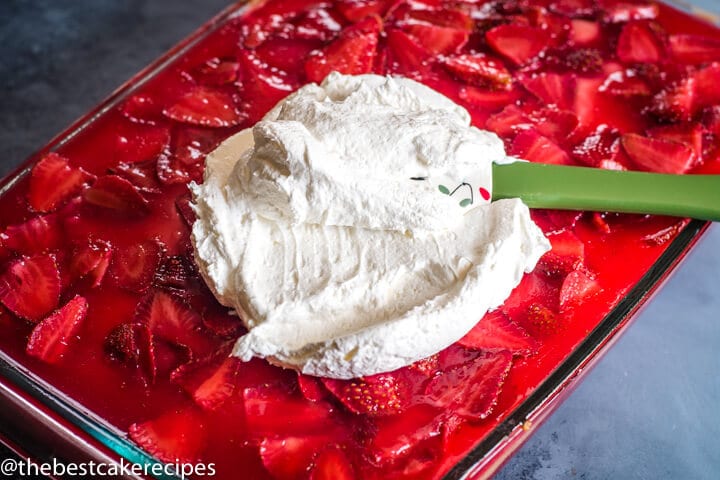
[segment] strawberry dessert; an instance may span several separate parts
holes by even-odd
[[[451,345],[399,368],[367,375],[309,375],[256,358],[231,356],[236,339],[248,334],[243,313],[228,309],[216,300],[216,285],[209,285],[190,236],[198,208],[189,186],[203,183],[206,157],[226,139],[257,124],[279,102],[310,83],[321,83],[330,75],[379,75],[412,80],[431,88],[465,109],[473,126],[497,134],[509,155],[535,162],[672,173],[720,173],[720,31],[661,3],[642,0],[499,0],[495,1],[391,0],[270,0],[241,7],[192,41],[170,63],[127,89],[81,130],[45,150],[2,186],[0,201],[0,347],[6,358],[101,420],[106,427],[160,462],[213,464],[218,478],[289,479],[432,479],[463,474],[478,461],[472,475],[488,476],[496,466],[491,453],[479,458],[474,447],[514,429],[508,420],[608,316],[685,230],[689,220],[624,214],[535,210],[528,213],[551,247],[497,309],[477,312],[477,324]],[[488,203],[491,192],[480,187],[473,194]]]

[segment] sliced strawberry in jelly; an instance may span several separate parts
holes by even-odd
[[[615,129],[603,124],[587,137],[573,149],[572,153],[574,158],[586,165],[594,167],[600,166],[603,161],[610,160],[614,160],[617,156],[620,149],[620,134]]]
[[[128,432],[130,439],[160,461],[171,463],[194,463],[199,461],[207,442],[207,432],[202,415],[191,409],[168,409],[166,413],[154,419],[140,423],[134,423],[129,427]]]
[[[596,45],[601,41],[602,31],[602,27],[600,23],[596,21],[581,19],[573,19],[570,23],[569,40],[572,44],[580,46],[592,46]]]
[[[49,153],[38,162],[33,168],[30,175],[28,198],[30,206],[37,212],[52,212],[72,197],[79,193],[85,184],[94,177],[80,168],[72,167],[69,163],[68,159],[56,153]]]
[[[626,0],[603,0],[600,5],[604,12],[603,19],[609,23],[622,23],[634,20],[644,20],[655,19],[659,14],[659,9],[657,4],[653,2],[649,2]]]
[[[509,90],[512,85],[512,78],[502,61],[483,54],[463,54],[444,58],[441,63],[454,77],[470,85],[483,86],[501,90]]]
[[[371,16],[345,29],[337,39],[323,49],[310,55],[305,65],[305,70],[308,80],[320,83],[331,71],[337,71],[344,74],[357,75],[371,72],[376,54],[378,42],[378,37],[382,29],[382,20],[376,16]]]
[[[0,276],[0,301],[6,308],[17,316],[33,322],[38,322],[58,306],[62,285],[59,270],[54,256],[46,254],[14,260]]]
[[[314,465],[310,473],[309,480],[354,480],[357,478],[352,465],[348,457],[341,448],[335,447],[330,447],[320,452],[315,460]]]
[[[663,46],[660,40],[650,24],[646,22],[630,22],[624,26],[619,37],[617,47],[617,56],[623,63],[655,63],[661,60],[664,56]]]
[[[184,255],[177,255],[163,258],[155,273],[154,285],[171,291],[175,291],[179,293],[187,292],[195,280],[195,268],[190,264],[191,260]]]
[[[697,159],[702,158],[703,152],[703,127],[697,123],[687,123],[683,124],[679,124],[656,127],[648,130],[648,135],[652,137],[684,144],[691,147],[695,153]]]
[[[359,21],[369,16],[376,15],[381,16],[386,13],[387,9],[393,3],[393,0],[340,0],[336,3],[336,7],[348,21],[355,22]]]
[[[575,234],[568,230],[550,233],[547,237],[551,244],[552,249],[541,258],[538,264],[538,269],[550,275],[566,275],[583,265],[585,256],[585,245]]]
[[[548,32],[539,28],[529,26],[515,25],[502,25],[489,30],[486,34],[486,39],[491,48],[495,51],[511,61],[516,65],[522,65],[536,57],[547,48],[550,38]]]
[[[606,218],[606,213],[597,212],[593,212],[591,216],[591,222],[593,227],[601,234],[607,234],[611,233],[612,229]],[[606,166],[601,165],[601,168],[608,168]]]
[[[235,393],[238,387],[237,377],[241,374],[242,364],[241,360],[229,355],[231,348],[221,348],[218,353],[204,360],[190,362],[180,366],[171,373],[171,380],[181,386],[193,399],[197,405],[206,410],[216,410]]]
[[[238,79],[238,75],[240,64],[232,59],[226,59],[215,57],[208,60],[197,68],[191,74],[192,78],[201,85],[213,87],[226,85],[234,82]]]
[[[70,261],[70,274],[73,279],[87,278],[92,288],[97,287],[101,285],[110,264],[113,252],[112,248],[109,243],[101,240],[90,241],[86,244],[75,248]]]
[[[673,141],[647,137],[636,134],[624,134],[621,141],[624,150],[636,165],[644,170],[661,173],[678,174],[685,173],[693,167],[696,159],[696,155],[692,147],[686,144]]]
[[[104,213],[110,213],[122,217],[132,218],[146,215],[149,211],[149,204],[134,185],[124,178],[114,175],[106,175],[101,177],[89,188],[83,192],[83,198],[86,203],[96,208]]]
[[[416,9],[409,11],[409,15],[412,19],[430,23],[435,25],[467,31],[471,30],[475,24],[469,13],[465,11],[459,4],[457,8],[444,8]]]
[[[401,30],[392,29],[387,31],[388,59],[388,67],[391,72],[405,75],[414,78],[419,78],[423,73],[428,71],[430,62],[433,57],[429,51],[413,37]]]
[[[558,230],[572,229],[583,216],[584,212],[580,211],[560,210],[546,210],[545,212],[552,223],[556,226]]]
[[[469,362],[451,367],[431,379],[426,388],[426,392],[431,402],[440,408],[447,409],[464,418],[476,420],[484,419],[489,415],[496,404],[503,384],[512,364],[512,354],[506,351],[480,353]]]
[[[121,163],[109,171],[112,173],[127,180],[137,188],[141,193],[156,194],[161,193],[161,186],[156,171],[156,160],[133,163]]]
[[[289,393],[281,387],[272,386],[245,387],[243,394],[243,402],[247,424],[250,433],[261,438],[274,435],[285,436],[322,434],[337,428],[333,415],[333,410],[330,404],[323,402],[313,402],[294,394]]]
[[[202,320],[199,314],[190,308],[188,304],[178,297],[162,291],[158,291],[141,301],[138,306],[135,315],[135,322],[147,324],[154,335],[168,341],[189,347],[196,359],[208,355],[213,349],[214,342],[202,332]]]
[[[0,240],[5,247],[12,251],[22,255],[33,255],[47,252],[59,248],[63,239],[60,222],[57,214],[49,214],[36,216],[20,224],[8,226],[4,232],[0,233]]]
[[[170,184],[187,183],[192,180],[201,182],[204,168],[204,161],[208,153],[212,152],[228,135],[218,130],[186,127],[188,128],[177,128],[173,132],[170,148],[159,157],[157,163],[157,175],[163,184]]]
[[[532,118],[538,133],[548,138],[556,143],[562,143],[569,139],[579,126],[579,121],[577,117],[573,112],[551,108],[545,108],[532,113]]]
[[[319,433],[311,435],[279,437],[275,438],[266,438],[261,441],[259,447],[259,453],[263,464],[275,479],[300,479],[307,478],[308,472],[312,465],[316,454],[333,441],[333,437],[328,434]]]
[[[196,216],[194,211],[191,206],[192,198],[191,194],[187,193],[179,197],[176,201],[176,207],[180,215],[187,225],[192,228],[192,227],[196,220]]]
[[[264,42],[258,47],[254,51],[258,58],[271,69],[284,72],[295,81],[300,81],[302,75],[298,72],[303,72],[306,59],[312,51],[319,49],[323,46],[324,42],[317,40],[302,40],[295,38],[272,38]]]
[[[549,9],[554,12],[571,18],[592,17],[597,13],[597,3],[591,0],[557,0],[550,3]]]
[[[702,110],[703,108],[712,106],[720,103],[720,91],[717,87],[720,82],[720,61],[706,66],[693,72],[691,78],[695,81],[696,93],[694,108],[695,112]]]
[[[109,277],[113,285],[135,292],[144,293],[150,286],[160,263],[163,252],[163,247],[158,241],[148,240],[121,248],[115,248],[109,270]]]
[[[550,139],[542,135],[534,129],[530,129],[522,132],[516,136],[512,144],[510,151],[512,155],[534,162],[541,163],[561,165],[571,165],[574,163],[566,151]]]
[[[512,138],[521,131],[529,129],[533,127],[533,122],[527,114],[516,105],[512,104],[507,106],[501,111],[489,117],[486,122],[485,128],[497,134],[502,138],[508,140]]]
[[[465,86],[460,89],[459,94],[460,99],[468,104],[469,107],[490,113],[498,111],[513,103],[518,98],[519,94],[516,90],[495,90],[471,86]]]
[[[676,61],[689,64],[699,64],[712,62],[720,59],[720,40],[713,38],[700,35],[688,34],[675,34],[668,37],[669,50],[672,57]]]
[[[193,353],[189,347],[173,342],[167,341],[159,337],[153,336],[152,349],[155,367],[157,377],[166,379],[170,377],[172,373],[179,367],[189,362],[193,359]]]
[[[642,237],[642,242],[650,246],[660,246],[664,245],[676,237],[677,234],[685,228],[690,221],[687,219],[682,219],[674,224]],[[719,172],[713,172],[716,174]]]
[[[56,363],[61,360],[72,342],[76,340],[77,335],[87,314],[88,304],[84,297],[77,295],[63,306],[36,325],[30,335],[26,348],[26,353],[47,363]]]
[[[578,306],[591,296],[599,292],[601,288],[598,282],[591,273],[582,269],[570,272],[564,279],[560,290],[559,304],[561,313],[565,312]]]
[[[554,73],[542,73],[527,77],[521,77],[520,83],[530,92],[547,105],[554,105],[563,110],[567,110],[572,108],[574,103],[574,98],[575,80],[573,76]]]
[[[513,321],[529,331],[526,320],[529,308],[533,305],[545,305],[555,310],[558,306],[558,300],[559,290],[555,282],[539,269],[536,269],[533,273],[524,275],[520,283],[511,293],[504,303],[500,308]]]
[[[203,86],[194,86],[186,93],[176,100],[176,102],[163,110],[164,115],[173,120],[183,123],[208,127],[228,127],[240,124],[246,119],[238,109],[232,96],[224,91]]]
[[[420,445],[429,440],[440,437],[442,426],[441,411],[431,405],[421,404],[410,408],[404,413],[400,415],[384,416],[375,418],[372,427],[376,433],[371,439],[367,447],[367,454],[372,462],[381,466],[395,463],[399,460],[408,457]]]
[[[115,147],[113,151],[114,166],[121,164],[130,164],[146,162],[154,162],[168,147],[170,140],[170,133],[168,128],[164,126],[124,122],[115,127]]]
[[[535,337],[543,338],[551,335],[555,335],[563,329],[562,317],[553,309],[542,303],[533,303],[528,306],[526,310],[517,320],[529,333]]]
[[[304,12],[294,19],[293,23],[294,27],[291,37],[294,41],[311,40],[327,41],[334,38],[341,32],[342,28],[343,19],[333,11],[325,8],[314,8]]]
[[[240,59],[242,75],[242,111],[248,115],[247,122],[253,124],[260,120],[266,113],[293,90],[296,86],[281,72],[274,70],[252,53],[244,49],[240,54]]]
[[[440,54],[444,55],[454,53],[461,49],[468,42],[468,31],[453,28],[421,23],[416,23],[405,26],[405,30],[430,52],[434,54]]]
[[[502,311],[493,311],[485,315],[458,343],[468,348],[492,351],[505,350],[517,355],[525,356],[534,353],[539,345],[524,329],[513,323]]]
[[[153,125],[162,121],[162,108],[152,96],[144,94],[136,94],[124,101],[119,108],[122,115],[131,121],[136,123]]]
[[[146,385],[151,385],[156,379],[157,369],[152,334],[146,325],[135,323],[122,323],[111,330],[105,339],[104,348],[106,353],[113,359],[131,368],[136,370]]]
[[[664,88],[653,97],[652,103],[648,110],[661,119],[673,122],[680,121],[687,121],[691,120],[695,112],[696,98],[696,82],[694,78],[690,77],[681,80]]]
[[[321,378],[307,375],[298,372],[297,375],[298,387],[304,398],[314,402],[327,400],[330,394],[330,393],[323,383]]]
[[[400,378],[392,373],[385,373],[349,380],[339,380],[326,378],[322,380],[326,388],[342,402],[353,413],[373,415],[385,415],[401,413],[405,406],[405,399],[409,390]]]
[[[639,75],[633,70],[629,69],[624,71],[614,72],[609,75],[599,89],[600,92],[605,92],[611,95],[627,98],[644,97],[649,97],[653,93],[651,88],[647,81]]]
[[[202,316],[202,321],[204,326],[215,335],[221,338],[232,339],[238,338],[244,332],[244,327],[241,320],[237,314],[227,308],[215,303],[205,309]]]

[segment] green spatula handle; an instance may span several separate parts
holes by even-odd
[[[638,172],[616,171],[582,167],[551,165],[523,162],[516,162],[509,165],[493,165],[493,200],[520,197],[529,207],[574,210],[583,210],[666,215],[720,221],[720,175],[674,175]]]

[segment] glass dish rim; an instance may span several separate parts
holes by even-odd
[[[692,220],[681,231],[641,279],[584,339],[530,395],[466,454],[443,476],[442,480],[461,480],[477,472],[491,459],[490,454],[527,421],[550,404],[553,399],[576,382],[584,366],[601,357],[612,341],[619,337],[638,311],[670,275],[701,238],[712,222]],[[26,175],[35,161],[43,155],[58,149],[128,97],[178,59],[186,52],[220,28],[228,21],[244,13],[266,0],[239,0],[233,2],[147,66],[127,80],[94,108],[67,127],[0,180],[0,196]],[[4,352],[0,350],[0,375],[33,399],[116,454],[134,463],[148,465],[162,463],[136,445],[117,429],[108,425],[96,415],[53,393],[54,388],[31,372],[20,366]],[[681,0],[658,0],[711,23],[709,18],[714,18],[716,24],[720,23],[720,17]],[[181,477],[170,475],[162,475],[155,478],[174,479]]]

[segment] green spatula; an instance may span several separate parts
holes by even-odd
[[[583,167],[551,165],[523,162],[518,162],[506,165],[493,165],[493,200],[520,197],[529,207],[574,210],[584,210],[665,215],[694,218],[704,220],[720,221],[720,175],[677,175],[637,172],[605,170]]]

